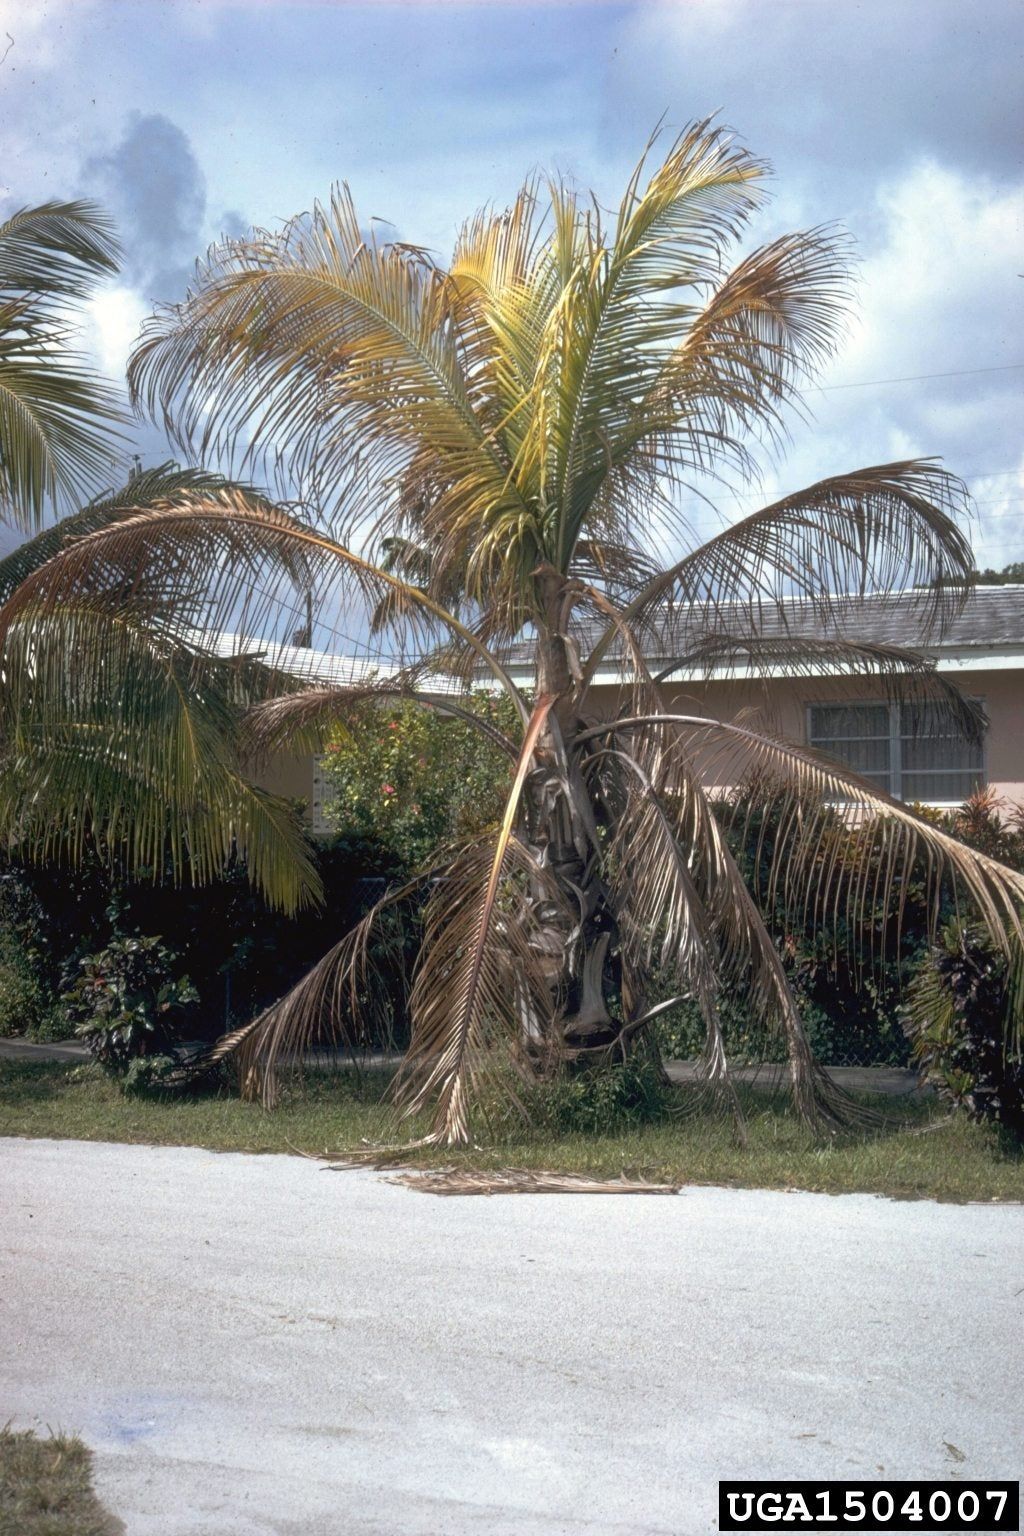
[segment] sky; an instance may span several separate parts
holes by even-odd
[[[976,509],[971,533],[980,567],[1024,558],[1024,5],[1014,0],[654,0],[635,3],[295,3],[273,0],[0,0],[0,215],[50,197],[92,196],[115,214],[125,250],[123,270],[90,304],[85,341],[101,368],[120,378],[133,338],[153,305],[181,298],[195,260],[219,235],[275,226],[347,180],[362,218],[390,220],[399,236],[447,256],[461,221],[483,204],[504,205],[530,171],[559,171],[614,207],[650,132],[663,119],[666,133],[713,112],[774,169],[773,200],[754,227],[758,241],[793,229],[838,222],[850,235],[857,258],[856,304],[840,349],[804,402],[785,456],[767,466],[761,490],[738,486],[720,499],[726,520],[825,475],[916,455],[936,455],[969,483]],[[140,425],[136,446],[148,464],[172,455],[155,427]],[[718,527],[710,513],[693,510],[696,529]]]

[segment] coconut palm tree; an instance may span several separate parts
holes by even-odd
[[[112,615],[91,590],[63,608],[58,624],[36,615],[29,599],[5,631],[0,666],[0,837],[26,857],[80,859],[86,847],[101,847],[135,874],[187,871],[197,883],[215,876],[234,847],[245,846],[251,878],[270,900],[289,909],[315,898],[320,887],[294,812],[249,782],[238,759],[238,719],[253,690],[259,663],[228,663],[164,621],[134,626],[129,607]],[[117,271],[118,244],[106,216],[90,201],[52,202],[17,212],[0,225],[0,517],[33,536],[0,561],[0,604],[6,604],[22,583],[86,533],[109,527],[139,507],[171,504],[185,492],[213,494],[229,485],[220,477],[167,464],[137,475],[118,491],[104,490],[84,507],[42,528],[51,515],[81,505],[82,494],[108,482],[113,460],[122,457],[124,413],[114,392],[73,349],[73,320],[98,278]],[[247,487],[233,486],[236,495],[259,504]]]
[[[115,393],[74,349],[73,324],[76,309],[88,297],[97,278],[117,271],[118,246],[111,224],[96,206],[86,201],[54,202],[20,210],[0,224],[0,518],[27,532],[40,526],[49,511],[64,510],[109,481],[111,462],[122,445],[116,428],[123,416]]]
[[[267,691],[259,658],[224,658],[189,627],[185,603],[179,600],[173,614],[148,609],[143,623],[124,590],[105,588],[101,572],[92,572],[53,614],[31,596],[55,561],[75,557],[80,542],[151,506],[169,508],[184,498],[230,491],[237,506],[266,506],[254,492],[213,474],[166,464],[143,472],[29,539],[0,562],[0,840],[22,859],[80,863],[87,850],[102,855],[135,879],[168,877],[201,885],[219,876],[234,851],[243,851],[250,880],[269,902],[291,912],[320,896],[320,885],[296,808],[253,784],[240,757],[240,730],[245,708]]]
[[[230,491],[140,513],[85,538],[26,582],[0,615],[0,631],[30,604],[50,622],[83,593],[144,625],[169,617],[200,635],[230,628],[243,652],[281,635],[310,597],[318,631],[351,657],[348,678],[280,691],[249,714],[250,743],[264,751],[331,729],[356,699],[394,694],[479,724],[509,760],[506,811],[489,834],[444,850],[407,885],[389,892],[290,995],[222,1045],[242,1053],[246,1083],[271,1095],[275,1059],[325,1029],[355,1035],[375,996],[371,936],[389,908],[419,897],[423,941],[409,992],[413,1036],[397,1092],[407,1111],[432,1110],[432,1140],[466,1141],[475,1104],[513,1090],[508,1061],[528,1075],[562,1063],[606,1060],[634,1049],[659,1009],[682,995],[696,1000],[705,1024],[704,1077],[724,1093],[730,1082],[718,1000],[739,988],[785,1041],[795,1101],[810,1120],[828,1125],[844,1114],[842,1097],[814,1060],[783,965],[713,812],[714,784],[753,773],[751,793],[784,817],[771,877],[827,917],[848,900],[853,916],[915,861],[957,881],[998,944],[1019,956],[1024,879],[965,847],[838,765],[750,720],[716,719],[680,707],[643,660],[651,633],[671,647],[672,612],[701,616],[702,631],[672,663],[694,673],[737,658],[755,675],[785,664],[847,678],[870,675],[954,713],[966,730],[979,723],[920,655],[860,644],[843,631],[851,594],[917,587],[936,628],[964,599],[973,562],[956,520],[965,488],[931,460],[869,466],[779,498],[700,543],[678,513],[679,491],[714,477],[752,482],[756,449],[775,445],[802,386],[833,349],[847,298],[843,242],[821,228],[777,238],[729,266],[727,256],[763,200],[765,167],[720,129],[701,122],[657,157],[651,144],[613,217],[563,183],[528,184],[507,212],[484,211],[466,225],[447,269],[420,249],[365,237],[346,189],[284,228],[215,248],[183,303],[153,318],[129,366],[133,396],[204,462],[226,453],[277,465],[304,497],[303,517],[245,504]],[[463,705],[457,688],[483,679],[512,698],[521,729],[509,735]],[[832,627],[828,641],[786,632],[794,594]],[[831,801],[873,818],[862,839],[837,839]],[[621,679],[616,707],[598,705],[602,666]],[[513,661],[532,665],[533,687],[517,686]],[[670,997],[653,994],[654,973],[670,977]],[[671,536],[677,557],[657,556]]]

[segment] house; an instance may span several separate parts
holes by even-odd
[[[787,738],[828,753],[899,800],[942,806],[957,805],[976,788],[987,784],[1008,801],[1024,805],[1024,584],[975,587],[963,611],[937,636],[927,637],[931,598],[927,592],[909,590],[895,599],[870,595],[842,602],[842,626],[824,619],[807,600],[794,598],[763,613],[758,632],[764,641],[817,640],[855,639],[858,644],[911,649],[933,657],[939,674],[982,707],[988,723],[982,741],[952,732],[948,718],[924,705],[895,702],[883,674],[851,677],[841,666],[805,664],[795,676],[791,662],[781,659],[755,669],[741,649],[715,664],[675,668],[664,682],[666,696],[678,711],[726,720],[757,718]],[[680,609],[665,615],[645,649],[651,673],[659,674],[707,639],[707,614]],[[324,814],[325,784],[314,759],[278,759],[260,777],[269,788],[306,800],[315,832],[332,830]],[[596,717],[617,712],[624,680],[622,661],[610,653],[596,675],[588,704]],[[303,654],[303,674],[340,682],[354,664],[338,657],[314,656]],[[525,652],[513,655],[509,669],[517,682],[532,686],[532,672]],[[743,633],[741,609],[731,625],[728,607],[714,614],[719,634]]]

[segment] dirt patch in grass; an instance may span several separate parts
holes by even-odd
[[[7,1427],[0,1430],[0,1536],[124,1536],[125,1525],[101,1505],[92,1487],[92,1454],[79,1439],[59,1434],[40,1438],[32,1432],[16,1432]]]

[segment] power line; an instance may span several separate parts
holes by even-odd
[[[1024,362],[1007,365],[999,365],[975,369],[946,371],[914,376],[907,376],[837,384],[831,386],[811,385],[807,387],[823,393],[849,389],[909,382],[920,382],[937,379],[981,375],[1016,370],[1024,368]]]
[[[715,505],[728,504],[740,506],[751,511],[759,510],[761,506],[769,504],[762,499],[758,506],[759,498],[755,492],[751,491],[738,495],[713,495],[709,493],[708,501],[713,501]],[[974,471],[962,478],[974,480],[1020,476],[1024,479],[1024,464],[1011,468],[993,471],[989,470]],[[695,501],[688,504],[694,507],[706,508],[708,503],[704,501]]]
[[[1001,516],[993,516],[968,518],[962,526],[965,533],[975,540],[993,536],[1000,531],[1015,529],[1017,525],[1024,523],[1024,511],[1014,511]],[[690,522],[683,531],[685,535],[705,542],[718,537],[731,531],[735,524],[716,523],[712,524],[699,524]]]

